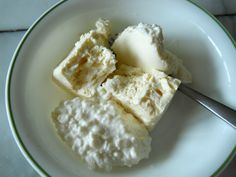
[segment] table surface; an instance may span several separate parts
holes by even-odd
[[[0,123],[0,135],[1,133],[0,145],[1,149],[0,154],[0,176],[7,177],[13,177],[17,176],[28,177],[32,177],[39,176],[24,158],[17,146],[14,140],[12,135],[7,121],[7,117],[5,107],[4,94],[5,82],[7,70],[12,56],[15,49],[20,40],[23,36],[26,31],[35,20],[46,10],[59,0],[17,0],[19,1],[11,0],[0,0],[0,70],[0,116],[1,114]],[[236,39],[236,0],[194,0],[207,9],[220,20],[223,24],[230,32],[234,39]],[[220,177],[236,177],[236,156],[231,162],[227,168],[218,176]]]

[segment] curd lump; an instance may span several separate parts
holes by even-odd
[[[129,113],[125,112],[123,108],[113,101],[104,99],[101,97],[94,96],[91,98],[87,98],[77,97],[73,99],[62,102],[55,110],[52,114],[54,124],[60,137],[87,163],[90,169],[100,168],[108,171],[112,169],[113,166],[126,166],[130,167],[138,163],[141,159],[148,158],[151,147],[151,138],[144,125],[139,122]]]

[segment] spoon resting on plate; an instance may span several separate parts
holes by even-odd
[[[117,35],[112,36],[109,42],[113,50],[116,54],[117,59],[123,64],[139,67],[145,70],[150,69],[159,69],[165,73],[166,65],[172,65],[178,68],[181,72],[180,77],[174,76],[182,81],[191,82],[191,75],[188,71],[183,65],[178,57],[169,51],[164,49],[163,42],[163,36],[161,27],[155,24],[151,25],[142,23],[140,23],[136,26],[130,26],[126,28],[123,32]],[[181,83],[178,90],[185,94],[219,117],[225,121],[233,127],[236,128],[236,111],[196,91]],[[175,72],[171,70],[167,72],[171,75]],[[147,57],[150,60],[147,63]]]
[[[228,107],[227,106],[212,99],[191,88],[190,88],[184,84],[180,84],[178,90],[198,103],[200,104],[207,109],[226,122],[236,129],[236,111]]]

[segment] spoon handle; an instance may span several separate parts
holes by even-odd
[[[236,129],[236,111],[214,100],[206,96],[191,88],[190,88],[183,84],[180,84],[178,90],[200,104],[207,109],[226,122]]]

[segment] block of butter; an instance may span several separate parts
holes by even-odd
[[[112,98],[122,105],[126,110],[132,114],[142,122],[150,131],[160,119],[164,113],[172,99],[181,81],[178,79],[168,76],[163,72],[154,69],[147,73],[143,72],[141,69],[125,65],[121,65],[118,69],[114,74],[112,78],[108,79],[103,85],[106,91],[110,93]]]
[[[131,26],[127,27],[124,31],[119,34],[117,38],[113,43],[112,48],[116,55],[119,64],[124,64],[132,66],[141,68],[148,73],[152,69],[157,69],[175,77],[186,83],[191,82],[192,79],[190,74],[183,64],[182,60],[169,51],[164,48],[163,40],[164,40],[161,27],[155,24],[150,25],[150,24],[139,23],[139,24],[135,26]]]
[[[75,94],[84,96],[89,97],[93,96],[96,91],[96,88],[105,80],[107,76],[115,70],[116,59],[112,51],[108,48],[109,46],[108,41],[111,33],[109,25],[109,21],[100,19],[96,23],[96,29],[82,35],[81,36],[78,42],[76,42],[75,46],[66,58],[54,69],[53,73],[53,77],[56,82],[68,90]]]

